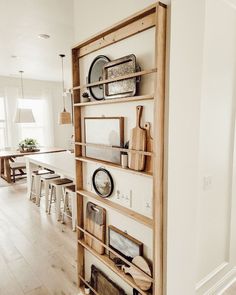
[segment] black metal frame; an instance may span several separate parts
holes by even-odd
[[[98,195],[104,198],[106,198],[112,195],[114,188],[114,184],[113,179],[111,175],[108,170],[107,170],[103,168],[99,168],[95,170],[92,177],[92,182],[94,190],[95,190]],[[110,192],[106,195],[105,196],[100,193],[96,186],[95,182],[95,178],[97,173],[99,172],[101,171],[107,174],[111,184],[111,188]]]

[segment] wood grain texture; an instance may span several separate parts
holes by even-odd
[[[149,15],[145,16],[123,27],[100,38],[87,45],[83,46],[80,50],[79,57],[80,58],[88,54],[96,51],[107,46],[115,43],[125,39],[143,31],[144,31],[154,26],[155,26],[155,17],[154,13]]]
[[[77,227],[77,229],[81,231],[86,235],[84,236],[89,236],[90,238],[95,240],[104,247],[107,251],[111,253],[115,256],[122,260],[125,264],[131,267],[131,266],[138,271],[140,271],[140,269],[135,265],[122,256],[117,252],[110,247],[105,244],[80,227]],[[142,270],[142,275],[147,279],[149,280],[147,281],[153,282],[153,278],[152,278],[150,273],[149,276],[146,272],[145,274]]]
[[[143,224],[148,227],[152,228],[153,224],[153,220],[139,213],[121,205],[111,201],[107,198],[102,198],[91,192],[84,190],[79,190],[78,193],[80,195],[91,199],[97,202],[102,205],[110,208],[122,214]]]
[[[148,94],[146,95],[142,95],[130,97],[118,98],[106,100],[105,99],[100,101],[96,101],[96,100],[88,102],[81,103],[77,103],[73,106],[81,107],[92,106],[96,105],[109,104],[125,103],[130,102],[145,100],[150,100],[154,99],[154,95],[152,94]]]
[[[154,4],[152,4],[144,9],[126,18],[119,22],[92,36],[86,40],[83,41],[74,46],[73,49],[77,48],[81,48],[99,39],[104,37],[109,34],[118,30],[130,24],[143,17],[148,15],[155,14],[156,9],[156,5]],[[126,34],[128,35],[127,37],[130,35]]]
[[[134,280],[137,285],[138,285],[140,289],[144,291],[148,291],[151,287],[152,283],[150,279],[142,274],[144,272],[149,275],[151,275],[151,271],[149,266],[145,260],[142,256],[136,256],[132,261],[133,264],[137,266],[140,270],[138,270],[132,266],[131,267],[123,266],[122,265],[122,269],[126,274],[130,274]],[[142,270],[143,272],[139,271]]]
[[[150,122],[146,122],[144,126],[145,129],[147,134],[147,141],[146,150],[149,152],[153,152],[153,138],[151,136],[151,126]],[[153,170],[153,159],[150,157],[146,157],[145,164],[145,171],[148,173],[152,174]]]
[[[83,228],[83,197],[89,198],[104,206],[114,210],[121,214],[124,214],[135,220],[152,228],[154,223],[153,249],[154,253],[153,262],[154,278],[152,294],[159,295],[163,295],[163,222],[162,218],[163,194],[163,182],[164,130],[164,107],[165,85],[165,60],[166,16],[166,6],[158,2],[129,17],[84,41],[80,43],[72,49],[73,57],[73,74],[76,76],[73,78],[74,96],[74,109],[77,120],[75,120],[75,146],[77,161],[76,167],[77,172],[78,218],[79,227]],[[158,69],[158,73],[155,77],[154,112],[154,122],[153,127],[154,131],[153,140],[153,153],[144,150],[138,151],[131,148],[128,150],[116,149],[127,152],[131,155],[135,155],[144,158],[144,156],[154,156],[153,163],[153,220],[124,207],[107,200],[103,200],[94,194],[83,190],[82,175],[83,167],[82,162],[86,162],[83,158],[81,151],[83,146],[89,146],[82,141],[80,128],[81,122],[81,107],[87,106],[91,103],[80,103],[80,92],[79,88],[87,85],[80,86],[79,71],[79,58],[91,52],[122,40],[131,36],[134,32],[139,34],[139,29],[136,30],[133,25],[137,20],[145,19],[145,23],[154,19],[156,32],[155,43],[155,69]],[[111,267],[110,262],[105,255],[100,255],[86,244],[82,246],[83,235],[82,231],[77,238],[81,238],[78,248],[78,271],[78,275],[81,288],[84,276],[81,271],[84,270],[84,253],[82,249],[84,247],[109,267]],[[91,146],[106,149],[115,149],[115,148],[103,145],[89,145]],[[102,102],[94,102],[94,105],[104,104]],[[124,276],[123,280],[131,284],[127,280],[127,276]],[[141,295],[146,293],[139,288]],[[137,28],[141,23],[137,22]],[[121,103],[127,102],[125,101],[118,101]],[[106,84],[112,81],[105,81]],[[115,40],[110,40],[112,36]],[[104,85],[104,81],[99,83]]]
[[[52,147],[43,147],[39,150],[34,152],[21,152],[18,150],[17,149],[3,150],[0,151],[0,158],[8,158],[17,157],[21,157],[29,155],[42,154],[52,153],[65,151],[66,150],[62,148]]]
[[[73,295],[78,293],[77,282],[76,259],[77,239],[75,233],[71,231],[71,224],[62,225],[56,221],[55,212],[52,212],[52,216],[45,215],[45,208],[39,208],[33,203],[28,201],[26,197],[26,185],[22,184],[1,188],[0,211],[0,295],[47,295],[64,294]]]
[[[154,102],[154,123],[155,121],[153,148],[154,151],[153,164],[154,169],[153,174],[153,207],[154,229],[153,247],[154,251],[154,272],[153,274],[155,282],[153,288],[153,294],[163,295],[163,180],[164,158],[164,117],[165,95],[165,69],[166,57],[165,59],[166,51],[166,17],[167,11],[165,6],[158,2],[156,9],[156,41],[156,65],[158,68],[158,73],[156,81],[156,88]]]
[[[106,242],[106,213],[105,209],[90,202],[88,202],[87,205],[86,210],[85,227],[87,232],[88,232],[99,240],[104,243]],[[85,235],[85,242],[93,249],[97,252],[102,255],[105,253],[105,249],[101,243],[99,243],[94,239],[91,236]]]
[[[78,59],[78,50],[73,48],[72,53],[72,65],[73,83],[73,87],[80,84],[79,60]],[[74,108],[74,127],[75,141],[82,141],[81,126],[81,108]],[[78,273],[78,283],[79,287],[82,287],[83,283],[80,279],[80,276],[84,277],[84,250],[82,246],[78,245],[77,257],[78,265],[77,263]],[[77,195],[77,222],[79,226],[84,226],[83,203],[83,199]],[[83,185],[82,163],[77,163],[76,168],[76,186],[77,190],[82,189]],[[78,91],[73,92],[73,104],[80,102],[80,90],[76,90]],[[81,146],[76,146],[75,151],[75,156],[82,156],[82,150]],[[83,233],[78,232],[78,239],[83,238]]]
[[[236,293],[236,283],[235,283],[229,287],[222,295],[235,295]]]
[[[106,255],[101,255],[99,254],[86,244],[83,240],[79,240],[78,242],[88,251],[99,260],[105,264],[108,268],[114,272],[120,277],[129,285],[133,288],[137,289],[141,295],[147,295],[147,293],[139,288],[131,277],[125,274],[121,269],[117,268],[112,260]],[[101,295],[103,294],[98,294]]]
[[[130,149],[121,148],[107,145],[99,144],[95,144],[80,142],[75,142],[75,145],[82,146],[86,146],[91,147],[104,149],[118,151],[123,152],[127,152],[133,154],[137,154],[141,155],[152,156],[152,153],[140,150]]]
[[[140,125],[143,107],[144,106],[137,106],[136,109],[136,125],[131,131],[131,135],[129,143],[129,149],[135,150],[138,151],[146,151],[146,130],[142,129]],[[144,170],[145,166],[145,157],[146,156],[133,153],[130,153],[128,158],[129,162],[128,167],[131,169],[135,170],[140,171]]]
[[[129,168],[124,168],[120,165],[115,163],[112,163],[101,160],[91,158],[87,157],[76,157],[76,160],[81,161],[85,163],[91,163],[100,164],[104,166],[104,167],[117,169],[120,170],[121,170],[127,173],[131,173],[136,175],[140,175],[148,177],[152,177],[152,174],[144,171],[139,171],[133,170]]]
[[[73,90],[85,89],[86,88],[94,86],[97,86],[114,82],[125,80],[130,78],[137,77],[149,74],[155,73],[158,70],[155,68],[153,69],[145,70],[133,73],[125,74],[127,75],[119,76],[114,78],[106,79],[91,83],[78,86],[74,87],[73,86]]]

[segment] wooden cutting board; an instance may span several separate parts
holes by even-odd
[[[146,291],[150,289],[152,284],[151,279],[147,278],[149,277],[144,276],[142,272],[137,270],[133,267],[122,266],[122,270],[127,274],[130,274],[137,285],[141,290]],[[137,267],[148,275],[151,276],[151,271],[149,266],[145,259],[141,256],[136,256],[132,261],[133,264],[137,266]]]
[[[131,131],[131,136],[129,144],[129,149],[131,149],[139,151],[146,151],[146,130],[140,127],[140,123],[142,114],[143,106],[137,106],[136,109],[136,127],[134,127]],[[144,170],[145,166],[145,156],[137,153],[129,153],[129,168],[135,170],[139,171]]]
[[[145,130],[146,128],[147,136],[147,142],[146,149],[148,152],[152,152],[153,150],[153,138],[151,136],[150,132],[151,126],[150,122],[146,122],[144,126]],[[149,173],[152,173],[153,171],[153,161],[152,157],[148,156],[146,156],[145,167],[145,171]]]
[[[106,239],[105,240],[106,228],[106,210],[103,208],[91,202],[87,202],[86,212],[85,227],[86,231],[87,231],[95,237],[104,243],[105,243]],[[85,235],[85,242],[92,248],[97,252],[102,255],[106,252],[103,246],[98,242],[87,235]]]

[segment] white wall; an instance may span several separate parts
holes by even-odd
[[[24,79],[24,88],[25,98],[38,97],[42,97],[48,100],[51,107],[51,109],[46,111],[50,114],[51,126],[52,130],[50,131],[51,137],[48,141],[50,146],[54,145],[59,147],[68,148],[68,142],[71,136],[72,132],[72,125],[65,125],[63,126],[58,124],[58,114],[63,108],[62,104],[61,87],[61,83],[57,82]],[[13,124],[13,119],[15,114],[16,108],[15,100],[17,97],[21,97],[20,79],[16,78],[0,76],[0,95],[6,97],[7,102],[10,106],[10,112],[6,115],[8,115],[8,124],[11,129],[13,133],[11,135],[12,141],[8,143],[12,146],[17,146],[19,141],[17,134],[17,124]],[[71,106],[70,107],[69,99],[67,99],[67,110],[70,110]]]
[[[236,260],[232,261],[230,257],[230,246],[231,238],[230,233],[231,219],[232,185],[235,112],[235,101],[236,41],[236,10],[227,1],[221,0],[206,0],[206,15],[204,45],[204,54],[202,92],[200,136],[200,176],[198,208],[197,217],[198,221],[197,244],[197,270],[198,294],[202,294],[209,286],[211,280],[214,280],[214,276],[221,274],[221,276],[226,273],[236,265]],[[211,185],[204,184],[204,179],[211,182]]]
[[[190,295],[195,294],[196,270],[196,257],[195,253],[196,237],[196,227],[197,225],[196,214],[198,191],[198,153],[200,122],[201,84],[201,80],[203,57],[204,20],[205,14],[204,0],[193,1],[185,0],[173,1],[171,6],[170,49],[169,90],[169,95],[168,102],[169,106],[168,147],[168,163],[166,175],[167,181],[166,195],[168,203],[167,210],[167,295],[173,295],[177,294],[186,295]]]
[[[88,0],[84,1],[80,0],[74,0],[74,16],[75,38],[75,44],[89,37],[123,19],[153,3],[155,3],[155,0],[121,0],[117,1],[113,0],[98,0],[100,1]]]

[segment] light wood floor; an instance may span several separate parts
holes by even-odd
[[[26,198],[26,185],[22,184],[0,188],[0,295],[77,295],[78,291],[76,284],[76,234],[71,231],[71,224],[63,225],[56,221],[54,211],[49,217],[44,211],[43,205],[40,209]],[[223,293],[226,295],[236,295],[236,283]]]
[[[55,213],[49,216],[44,212],[44,208],[39,208],[33,203],[26,198],[26,185],[15,185],[10,187],[0,188],[0,295],[7,295],[77,295],[78,291],[76,284],[76,234],[71,231],[70,224],[66,225],[62,225],[55,221]]]
[[[234,283],[229,289],[224,292],[224,295],[236,295],[236,283]]]

